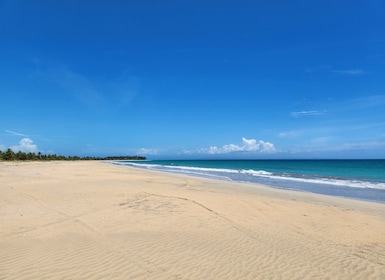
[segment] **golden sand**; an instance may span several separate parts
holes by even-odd
[[[385,279],[385,204],[380,204],[270,188],[262,186],[204,179],[118,166],[102,162],[28,162],[0,163],[0,279]]]

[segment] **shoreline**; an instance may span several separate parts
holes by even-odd
[[[116,165],[112,162],[111,164],[119,167],[137,170],[143,170],[143,171],[172,177],[174,176],[184,178],[188,178],[205,181],[212,181],[221,188],[234,190],[234,191],[260,195],[275,196],[284,199],[300,199],[304,202],[315,202],[325,204],[337,204],[338,206],[355,207],[363,207],[360,209],[367,209],[366,204],[372,205],[370,204],[378,205],[385,210],[385,202],[362,199],[318,193],[304,191],[299,189],[286,189],[269,185],[246,181],[232,181],[208,176],[178,173],[178,172],[154,170],[140,167],[123,165]]]
[[[106,161],[98,162],[81,161],[77,162],[56,161],[52,162],[0,162],[0,279],[62,278],[93,279],[103,278],[124,279],[303,279],[321,278],[342,279],[385,279],[385,204],[289,190],[278,189],[267,186],[218,180],[116,165]]]
[[[341,184],[343,181],[339,175],[338,179],[340,180],[337,184],[329,182],[323,180],[319,181],[312,179],[300,177],[300,180],[296,177],[281,177],[274,175],[273,177],[265,176],[253,176],[249,175],[250,171],[255,172],[263,172],[270,173],[272,172],[257,169],[255,170],[247,170],[241,169],[237,172],[242,175],[234,174],[235,169],[209,167],[200,167],[192,165],[172,165],[163,165],[157,163],[153,165],[143,164],[136,164],[131,161],[125,162],[115,161],[111,161],[111,164],[138,168],[146,170],[164,172],[170,174],[179,174],[203,179],[208,178],[225,182],[240,183],[255,185],[262,185],[277,189],[303,192],[357,200],[385,204],[385,194],[384,190],[385,184],[375,181],[360,181],[353,179],[343,179],[347,182],[358,184],[358,186],[350,186]],[[364,183],[378,183],[383,185],[374,187],[370,185],[363,186]],[[221,169],[226,170],[221,173]],[[319,180],[322,177],[318,176]]]

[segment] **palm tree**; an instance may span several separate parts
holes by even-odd
[[[5,161],[6,160],[8,161],[11,160],[15,160],[16,158],[16,156],[12,149],[8,148],[6,152],[5,152],[3,157]]]
[[[27,158],[27,154],[25,152],[19,151],[16,155],[16,159],[19,160],[26,160]]]

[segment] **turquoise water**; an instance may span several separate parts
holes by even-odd
[[[364,200],[375,201],[385,203],[385,160],[162,160],[160,161],[123,161],[115,162],[116,164],[133,166],[155,170],[185,174],[220,179],[230,181],[237,181],[264,184],[276,188],[289,189]]]

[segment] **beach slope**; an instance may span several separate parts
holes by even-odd
[[[380,204],[277,189],[261,186],[197,178],[113,165],[105,162],[78,161],[74,162],[0,162],[0,279],[385,279],[385,204]]]

